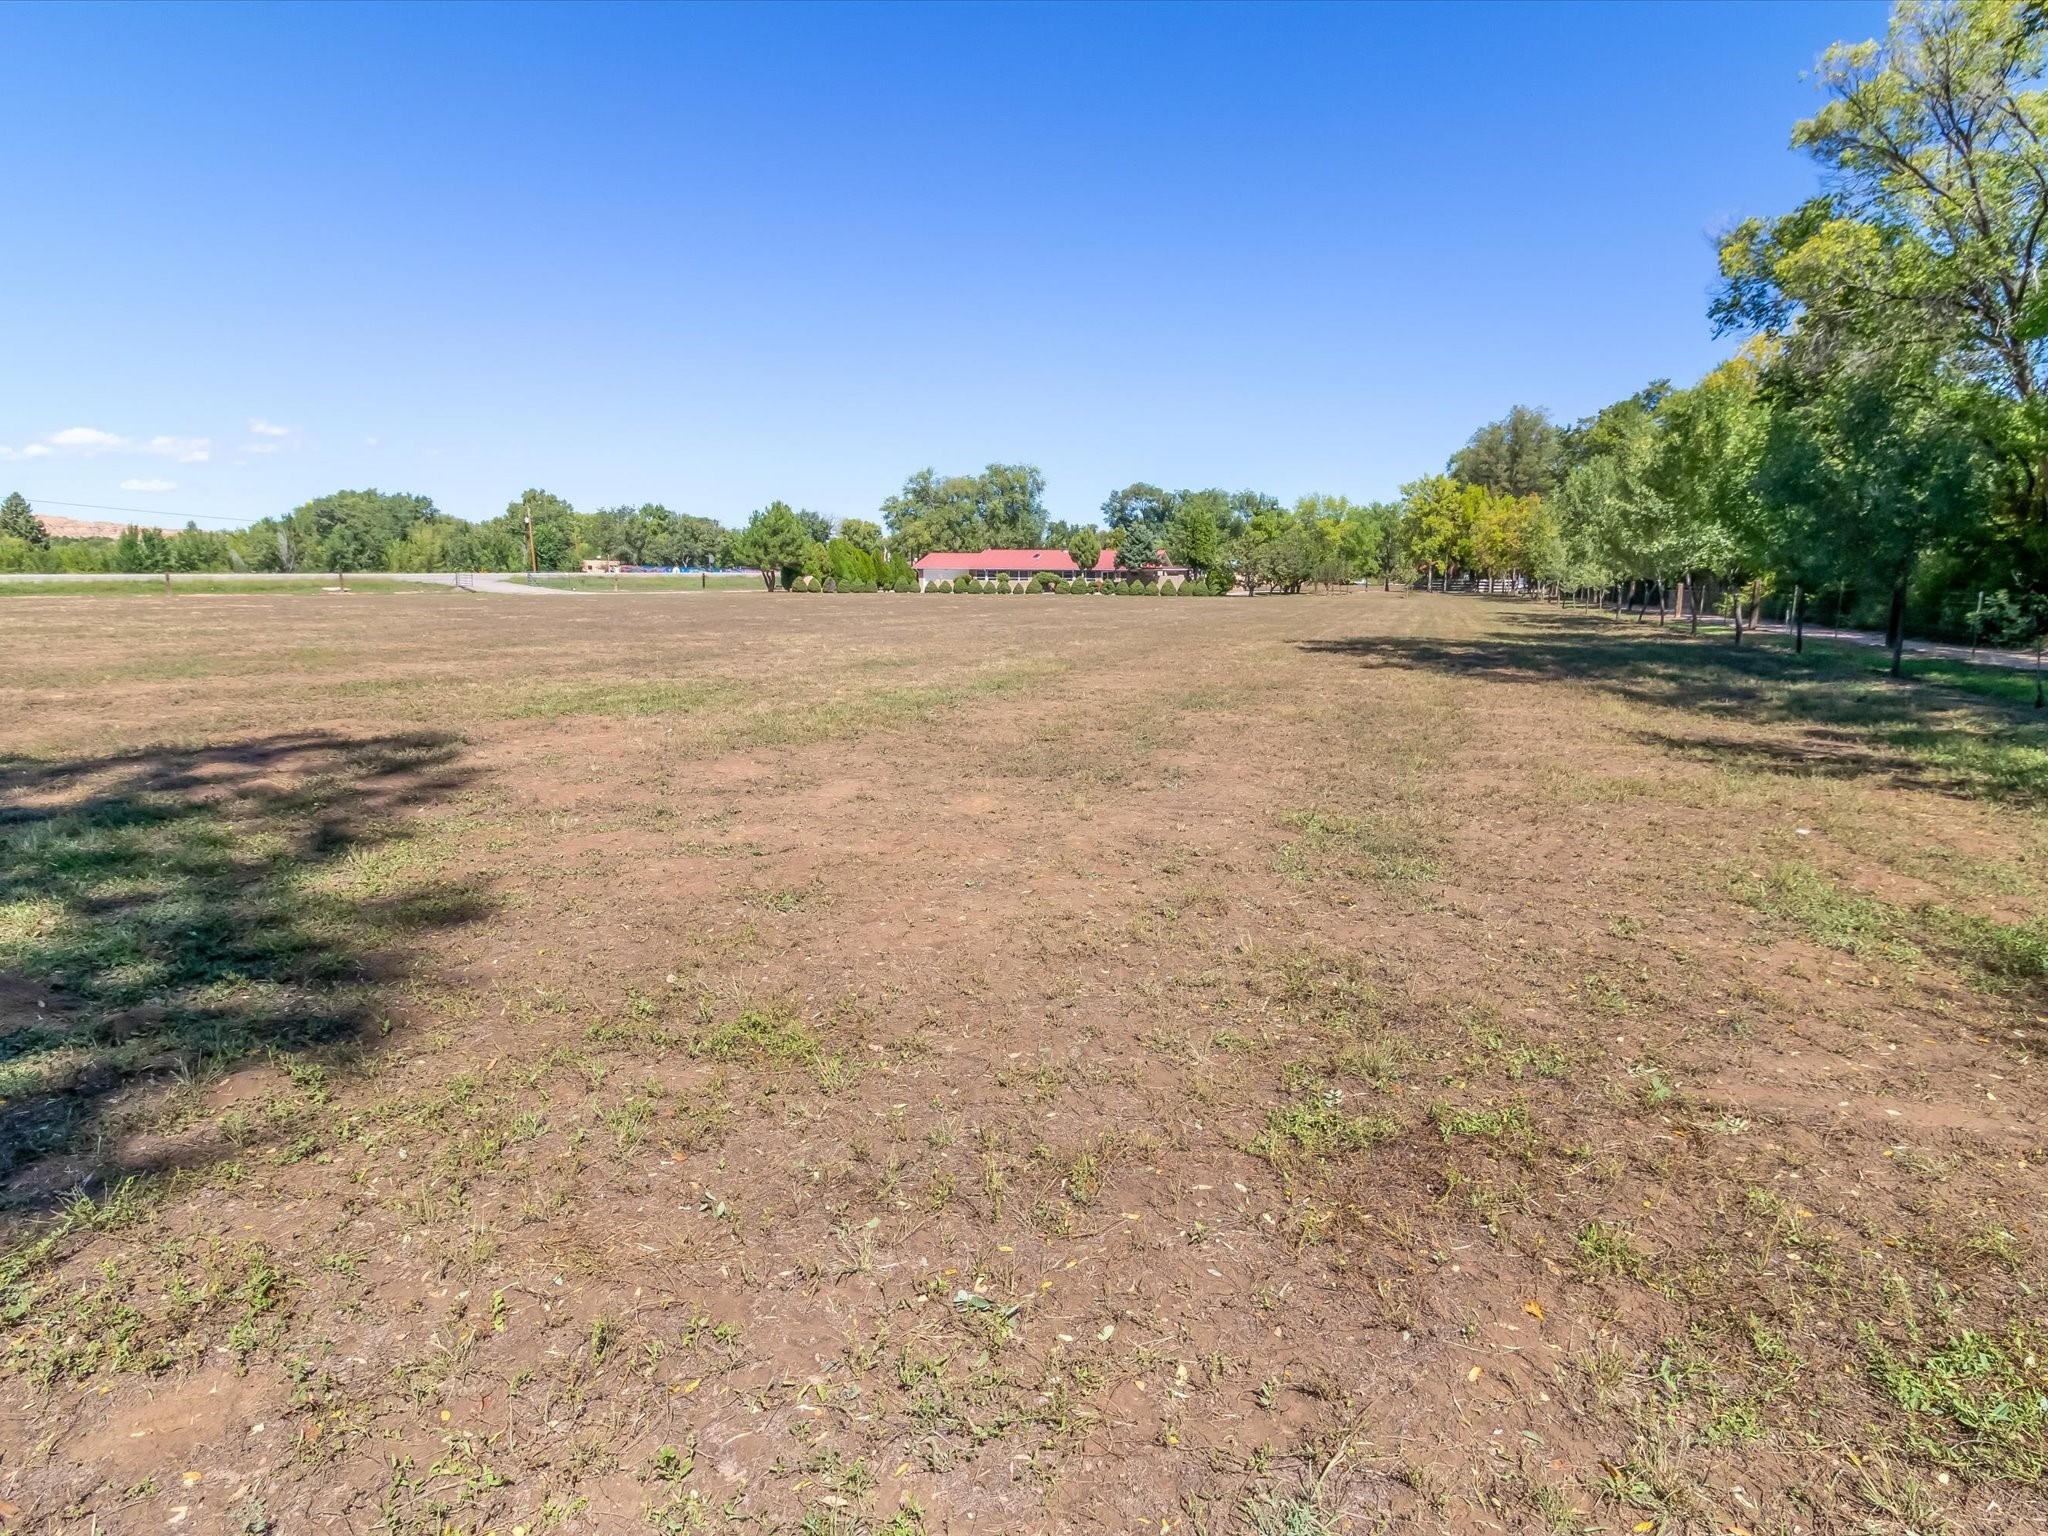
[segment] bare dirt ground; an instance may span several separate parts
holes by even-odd
[[[1230,1531],[2018,1532],[2048,1521],[2040,1055],[2048,1011],[2048,740],[2031,711],[1837,664],[1487,599],[1359,592],[1291,599],[627,596],[541,605],[477,595],[38,600],[0,614],[0,1529],[43,1532]]]

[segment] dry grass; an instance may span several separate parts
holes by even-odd
[[[688,597],[41,600],[0,610],[0,780],[0,1316],[7,1334],[0,1493],[22,1527],[421,1531],[1160,1529],[1171,1531],[2015,1530],[2046,1519],[2038,1074],[2048,950],[2048,741],[2000,699],[1519,606],[1402,594],[1177,604],[1088,598],[778,598],[717,592]]]

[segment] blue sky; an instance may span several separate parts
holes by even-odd
[[[1802,76],[1828,42],[1881,31],[1880,5],[1087,7],[0,7],[0,179],[9,212],[0,255],[0,488],[224,526],[348,485],[421,492],[460,516],[491,516],[529,485],[587,507],[650,500],[732,522],[776,496],[838,516],[865,516],[915,468],[969,472],[994,459],[1039,464],[1054,514],[1079,519],[1125,482],[1386,496],[1518,400],[1573,418],[1658,376],[1689,380],[1726,352],[1705,322],[1716,228],[1790,205],[1817,185],[1787,134],[1817,99]]]

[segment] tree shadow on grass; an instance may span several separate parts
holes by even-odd
[[[2017,807],[2048,810],[2048,728],[2030,711],[1933,683],[1876,677],[1854,659],[1822,654],[1794,655],[1781,644],[1733,646],[1726,638],[1694,637],[1680,629],[1537,611],[1507,611],[1500,632],[1471,640],[1368,636],[1297,642],[1304,652],[1348,657],[1368,666],[1394,666],[1477,680],[1578,683],[1640,704],[1687,712],[1708,728],[1697,733],[1654,731],[1632,733],[1646,743],[1766,771],[1836,777],[1874,776]],[[1746,737],[1710,728],[1716,724],[1792,726],[1798,737]]]
[[[458,793],[474,776],[457,762],[458,740],[432,733],[359,737],[297,732],[196,749],[157,749],[55,762],[0,756],[0,1227],[128,1175],[156,1171],[191,1154],[122,1155],[129,1111],[152,1086],[225,1072],[255,1058],[351,1044],[376,1029],[383,986],[401,972],[407,939],[474,920],[490,909],[483,896],[409,864],[410,810]]]

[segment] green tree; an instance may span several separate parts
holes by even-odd
[[[335,572],[338,584],[345,589],[347,572],[376,568],[383,564],[386,544],[379,542],[376,529],[366,522],[345,521],[336,525],[322,542],[328,567]]]
[[[1313,533],[1298,515],[1275,504],[1254,510],[1243,532],[1232,542],[1233,560],[1238,577],[1254,596],[1262,586],[1293,594],[1317,576],[1319,553]]]
[[[935,551],[974,551],[989,547],[1038,548],[1045,534],[1044,479],[1034,466],[990,464],[980,476],[941,477],[929,468],[910,476],[901,491],[885,500],[881,507],[893,550],[909,561]]]
[[[1408,560],[1424,569],[1429,578],[1447,577],[1471,565],[1471,535],[1477,508],[1484,503],[1487,492],[1446,475],[1426,476],[1402,487],[1403,507],[1403,543]]]
[[[1648,478],[1669,518],[1649,546],[1660,579],[1671,572],[1709,571],[1720,577],[1736,596],[1736,640],[1740,643],[1742,606],[1739,590],[1746,578],[1763,570],[1772,561],[1774,538],[1771,523],[1757,489],[1757,476],[1771,414],[1759,391],[1760,373],[1757,355],[1746,354],[1719,366],[1692,388],[1667,395],[1655,410],[1656,441]]]
[[[1221,560],[1228,506],[1228,498],[1220,491],[1179,492],[1167,518],[1162,541],[1171,561],[1205,573]]]
[[[509,504],[502,520],[518,541],[522,565],[528,550],[527,530],[530,520],[532,558],[536,569],[546,571],[574,570],[580,562],[574,508],[566,500],[542,490],[529,489]]]
[[[846,518],[839,524],[838,537],[868,555],[879,564],[886,559],[884,531],[877,523],[865,519]]]
[[[13,491],[0,504],[0,537],[18,538],[35,547],[42,548],[48,545],[48,533],[35,515],[30,503],[17,491]]]
[[[1563,441],[1558,429],[1544,409],[1515,405],[1505,418],[1479,428],[1465,446],[1451,456],[1447,469],[1454,478],[1511,498],[1552,494],[1561,482],[1564,469]]]
[[[1346,515],[1341,536],[1341,549],[1354,575],[1380,578],[1384,588],[1390,588],[1392,577],[1399,565],[1401,506],[1392,502],[1375,502],[1351,507]]]
[[[1723,329],[1752,330],[1796,343],[1775,370],[1774,392],[1794,373],[1808,423],[1826,401],[1867,422],[1871,389],[1886,379],[1908,389],[1899,420],[1917,423],[1933,397],[1953,428],[1974,438],[1988,494],[1977,515],[1941,530],[1937,541],[1977,568],[2039,584],[2048,572],[2048,406],[2040,387],[2048,313],[2042,270],[2048,251],[2048,17],[2026,0],[1901,0],[1882,39],[1835,46],[1816,71],[1829,100],[1792,137],[1822,165],[1828,191],[1780,218],[1740,224],[1721,244],[1724,286],[1711,311]],[[1879,544],[1923,544],[1918,513],[1897,502],[1911,527]]]
[[[1093,571],[1100,558],[1103,547],[1100,537],[1093,527],[1083,527],[1075,530],[1070,536],[1066,544],[1066,552],[1073,561],[1079,573],[1084,575]]]
[[[1252,519],[1261,512],[1279,512],[1283,510],[1281,502],[1275,497],[1247,489],[1231,493],[1227,499],[1228,515],[1222,522],[1225,540],[1234,540],[1241,537],[1248,528]]]
[[[803,524],[787,503],[778,500],[752,514],[746,527],[735,539],[735,551],[743,562],[758,569],[767,588],[774,591],[779,579],[786,590],[802,572],[813,542]]]
[[[1780,403],[1771,420],[1758,479],[1764,497],[1783,519],[1785,542],[1798,551],[1829,550],[1844,579],[1871,585],[1884,596],[1892,674],[1900,672],[1909,584],[1921,559],[1946,536],[1985,511],[1987,489],[1980,442],[1958,427],[1961,388],[1909,353],[1871,356],[1860,366],[1781,370],[1777,384]]]
[[[1104,501],[1101,510],[1108,543],[1117,549],[1119,566],[1134,570],[1152,562],[1166,541],[1168,524],[1179,499],[1173,494],[1142,481],[1113,492]]]
[[[443,516],[427,496],[384,492],[373,489],[339,491],[310,500],[293,509],[281,530],[293,552],[293,564],[314,569],[370,569],[383,567],[386,547],[402,539],[416,523],[439,521]],[[339,565],[327,546],[334,541],[342,542],[345,558]]]

